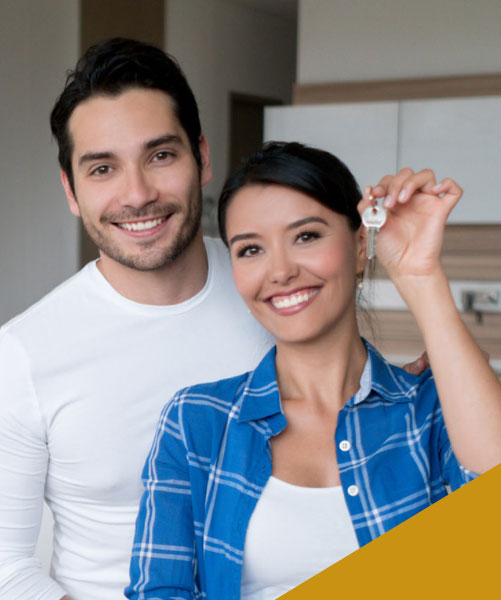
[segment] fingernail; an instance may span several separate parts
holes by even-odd
[[[403,202],[406,197],[406,190],[402,190],[399,196],[398,197],[399,202]]]
[[[383,202],[383,206],[386,208],[390,208],[392,205],[392,198],[389,194],[388,196],[386,196]]]

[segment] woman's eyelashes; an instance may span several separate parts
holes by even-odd
[[[320,233],[316,231],[311,231],[307,230],[309,231],[303,231],[299,232],[296,236],[296,241],[299,243],[309,243],[313,241],[322,237]]]
[[[257,256],[263,253],[263,248],[256,244],[248,244],[236,249],[236,256],[239,258],[249,258]],[[301,245],[310,243],[322,237],[320,232],[307,230],[296,233],[293,242]]]
[[[243,257],[252,257],[257,255],[261,252],[261,248],[258,246],[254,244],[249,244],[239,248],[238,248],[236,253],[238,258]]]

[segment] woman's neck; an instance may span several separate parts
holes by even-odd
[[[283,400],[299,400],[310,403],[318,408],[339,411],[349,398],[357,392],[360,386],[360,380],[367,358],[367,352],[356,325],[351,325],[343,332],[338,331],[321,339],[302,344],[277,342],[276,366],[279,389]]]

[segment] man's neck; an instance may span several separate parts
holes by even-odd
[[[124,266],[102,254],[97,266],[103,276],[118,293],[131,300],[142,304],[164,306],[178,304],[189,299],[201,291],[207,281],[208,269],[208,260],[201,230],[187,249],[172,263],[167,265],[161,269],[150,271],[142,271]]]

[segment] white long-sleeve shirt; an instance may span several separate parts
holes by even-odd
[[[189,384],[231,376],[254,367],[272,342],[247,312],[233,285],[226,249],[216,240],[206,240],[209,263],[208,279],[204,289],[188,301],[174,306],[145,306],[121,297],[106,281],[93,262],[6,326],[0,331],[0,600],[57,600],[67,593],[72,600],[115,600],[123,596],[123,589],[128,581],[128,567],[137,508],[142,491],[140,475],[162,407],[175,391]],[[34,554],[41,519],[44,496],[54,516],[54,534],[53,577],[44,574]]]

